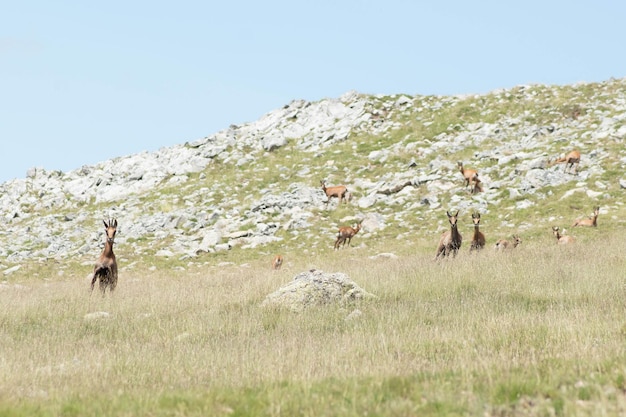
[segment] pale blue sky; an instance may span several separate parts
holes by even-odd
[[[0,137],[3,158],[0,167],[0,182],[25,176],[31,166],[67,171],[112,158],[196,140],[233,125],[253,121],[295,99],[315,100],[338,97],[351,89],[364,93],[447,94],[480,93],[532,83],[564,85],[581,81],[592,82],[625,77],[626,1],[496,1],[322,0],[307,2],[274,0],[256,1],[107,1],[103,2],[22,0],[2,3],[0,10]]]

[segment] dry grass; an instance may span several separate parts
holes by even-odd
[[[613,235],[608,246],[597,237],[571,247],[525,245],[508,253],[494,253],[491,248],[470,257],[467,242],[457,258],[433,263],[434,251],[392,259],[369,259],[372,250],[363,246],[334,252],[330,250],[305,258],[287,258],[282,271],[271,271],[267,260],[245,266],[197,267],[184,271],[121,271],[117,293],[112,296],[90,295],[85,278],[3,284],[0,288],[0,414],[15,415],[535,415],[619,415],[626,412],[626,320],[624,242],[620,235]],[[378,299],[350,306],[314,308],[300,314],[258,307],[263,298],[302,271],[313,267],[328,271],[343,271]],[[88,313],[107,312],[109,317],[87,319]],[[353,319],[346,318],[357,309],[362,314]]]

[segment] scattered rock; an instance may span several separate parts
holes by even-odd
[[[107,312],[101,311],[99,312],[95,312],[89,313],[84,316],[85,320],[89,320],[107,319],[111,317],[111,314]]]
[[[295,276],[294,280],[273,293],[269,294],[262,303],[262,306],[275,306],[289,309],[296,312],[304,311],[305,308],[316,305],[335,304],[343,305],[349,302],[369,298],[373,298],[374,296],[361,288],[343,273],[325,273],[319,270],[313,270],[301,273]]]

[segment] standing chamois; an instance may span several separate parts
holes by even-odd
[[[105,232],[106,237],[104,250],[96,262],[91,283],[91,291],[93,291],[96,282],[99,278],[99,287],[104,297],[107,285],[112,293],[117,285],[118,275],[118,271],[116,259],[113,249],[114,238],[115,238],[117,227],[117,219],[111,220],[109,219],[108,223],[104,220]]]
[[[593,217],[590,217],[586,219],[579,219],[574,222],[572,226],[573,227],[580,226],[593,227],[597,227],[597,218],[599,214],[599,206],[598,206],[594,208],[594,213]]]
[[[512,242],[507,241],[509,240],[504,239],[500,239],[496,242],[495,247],[496,250],[501,250],[499,251],[505,250],[511,248],[515,248],[520,244],[522,243],[522,239],[516,234],[515,233],[512,237]]]
[[[475,185],[478,178],[478,172],[475,170],[471,169],[467,169],[463,167],[463,163],[459,161],[458,164],[459,169],[464,178],[465,184],[465,188],[467,188],[470,184],[474,183]],[[480,183],[480,181],[477,182]]]
[[[451,215],[448,210],[446,213],[450,224],[451,230],[443,233],[440,239],[435,259],[436,261],[440,256],[445,257],[452,253],[454,258],[455,257],[462,244],[462,237],[457,228],[458,210],[455,215]]]
[[[480,218],[480,213],[472,213],[472,219],[474,226],[474,234],[471,242],[470,251],[476,250],[478,251],[484,248],[486,242],[484,234],[479,230]]]
[[[322,189],[325,193],[327,197],[326,205],[330,202],[331,198],[336,197],[339,201],[338,206],[343,201],[347,203],[348,199],[348,190],[346,186],[342,185],[334,186],[330,187],[326,187],[326,184],[324,180],[320,181]]]
[[[345,246],[347,240],[348,246],[350,246],[351,240],[359,231],[361,229],[362,221],[357,224],[355,228],[348,226],[344,226],[340,227],[338,231],[337,238],[334,245],[334,249],[337,250],[342,243],[342,247]]]
[[[273,258],[272,265],[272,269],[275,270],[280,270],[283,263],[283,256],[279,254],[278,254]]]
[[[549,163],[549,165],[552,165],[565,162],[565,167],[564,172],[567,172],[569,168],[571,174],[571,168],[574,168],[575,164],[574,174],[577,174],[577,172],[581,156],[580,152],[578,150],[574,150],[570,152],[564,157],[561,157]]]
[[[559,232],[559,227],[557,226],[552,227],[554,237],[555,236],[557,240],[557,244],[570,244],[575,242],[575,241],[574,237],[567,235],[561,235]]]

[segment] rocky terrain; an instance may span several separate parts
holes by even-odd
[[[514,228],[536,233],[556,220],[569,227],[572,216],[587,216],[597,202],[601,207],[601,215],[619,221],[623,212],[622,188],[626,187],[622,174],[626,160],[626,80],[609,80],[605,82],[567,86],[520,86],[483,95],[459,96],[427,96],[411,95],[373,96],[350,92],[340,98],[311,102],[296,100],[253,122],[228,128],[204,138],[171,147],[110,160],[68,172],[49,171],[38,167],[30,169],[23,178],[0,184],[0,269],[7,275],[25,262],[74,257],[93,259],[103,247],[102,218],[117,217],[121,225],[116,245],[134,256],[153,256],[192,260],[235,248],[250,250],[276,244],[304,248],[331,248],[337,225],[364,220],[361,239],[394,229],[393,234],[438,233],[448,225],[443,214],[448,208],[493,214],[492,230],[507,234]],[[347,185],[353,198],[347,208],[336,209],[336,199],[327,204],[319,182]],[[456,162],[478,169],[484,191],[473,196],[465,189]],[[583,155],[577,174],[565,172],[563,164],[551,165],[547,161],[562,156],[571,149],[579,149]],[[566,201],[565,211],[557,213],[548,205],[554,201]]]

